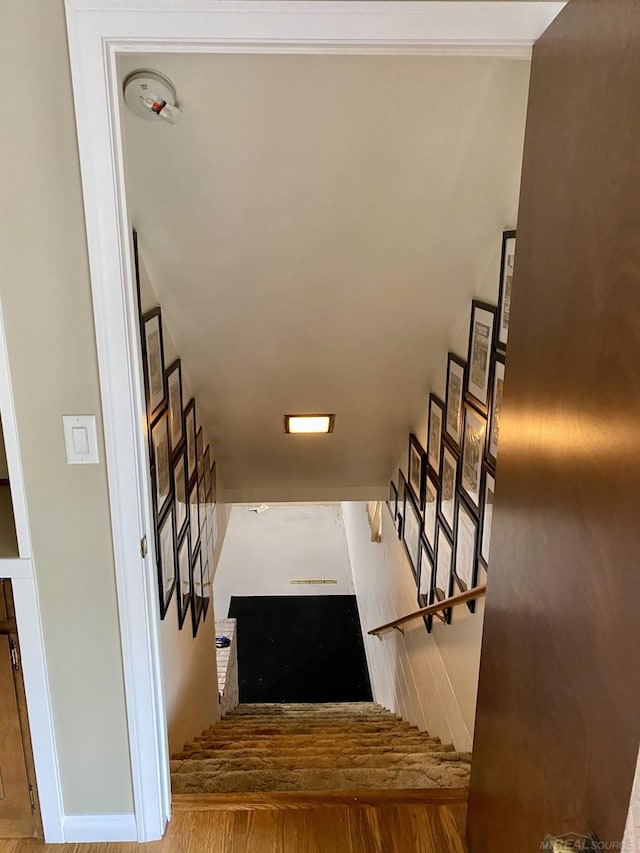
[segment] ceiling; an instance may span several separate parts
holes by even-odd
[[[501,231],[515,224],[530,63],[519,60],[422,56],[131,55],[121,60],[121,74],[143,66],[159,69],[174,81],[184,113],[178,126],[152,124],[123,109],[128,201],[144,261],[216,455],[226,497],[228,501],[329,500],[374,498],[382,494],[413,429],[424,439],[428,391],[443,391],[446,351],[453,347],[465,355],[470,301],[474,296],[496,300]],[[335,432],[328,436],[284,436],[284,413],[335,412]]]

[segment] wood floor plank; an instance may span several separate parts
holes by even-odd
[[[335,801],[328,807],[313,806],[238,808],[176,808],[164,839],[147,844],[122,843],[48,845],[34,839],[0,840],[0,853],[203,853],[351,853],[465,853],[463,837],[466,804],[453,802],[429,803],[418,802],[398,803],[391,800],[373,804]]]

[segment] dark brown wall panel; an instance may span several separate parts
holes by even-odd
[[[544,834],[594,830],[606,841],[622,839],[640,738],[640,297],[640,2],[636,0],[573,0],[535,48],[526,137],[512,309],[479,694],[468,830],[471,853],[511,850],[537,851]]]

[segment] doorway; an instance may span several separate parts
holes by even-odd
[[[150,840],[160,836],[169,815],[168,773],[153,553],[145,557],[151,537],[151,502],[145,479],[145,425],[139,422],[144,394],[140,366],[134,356],[138,339],[129,215],[125,205],[116,65],[119,52],[163,48],[170,52],[393,53],[437,53],[516,56],[526,57],[531,45],[559,10],[558,4],[530,4],[522,15],[514,16],[490,3],[480,16],[459,13],[454,21],[442,13],[441,4],[379,4],[334,4],[329,12],[322,4],[269,6],[270,16],[251,4],[225,4],[225,8],[202,11],[149,11],[103,8],[97,11],[78,2],[67,4],[69,39],[83,177],[110,489],[110,495],[131,750],[133,784],[139,840]],[[398,17],[390,28],[389,15]]]

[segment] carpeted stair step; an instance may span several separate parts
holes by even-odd
[[[197,760],[220,757],[226,757],[230,758],[255,755],[279,755],[283,757],[297,756],[300,760],[307,756],[311,757],[317,755],[351,755],[374,754],[412,754],[431,751],[444,752],[454,752],[454,745],[443,745],[435,738],[418,743],[386,745],[368,745],[364,748],[357,745],[350,747],[346,746],[341,743],[321,746],[289,747],[273,750],[268,743],[262,744],[258,747],[245,747],[241,742],[220,748],[178,752],[173,755],[174,760]]]
[[[468,753],[459,753],[452,751],[435,751],[420,753],[390,753],[305,756],[304,769],[328,769],[404,767],[408,769],[426,769],[435,764],[446,762],[470,763],[471,758]],[[275,754],[258,755],[253,754],[229,758],[225,755],[199,760],[171,760],[171,773],[211,773],[236,770],[272,770],[276,772],[300,769],[300,758],[294,754],[286,756]]]
[[[441,763],[424,770],[400,768],[305,769],[279,772],[263,771],[246,771],[179,773],[172,775],[173,793],[195,793],[303,791],[383,789],[397,788],[402,789],[440,787],[461,787],[468,784],[469,767],[467,763],[461,764]]]
[[[418,735],[398,738],[393,736],[377,737],[361,737],[341,738],[338,745],[335,740],[318,738],[311,736],[301,735],[296,737],[278,736],[263,739],[245,740],[241,739],[235,740],[209,741],[186,745],[183,752],[194,754],[206,751],[237,749],[241,747],[245,749],[263,749],[273,751],[279,751],[283,749],[295,749],[305,747],[314,747],[319,748],[340,745],[345,749],[357,749],[361,752],[367,752],[369,747],[378,746],[386,746],[392,748],[403,746],[412,746],[417,748],[412,751],[419,751],[425,740]]]
[[[276,704],[264,703],[257,703],[241,705],[230,711],[226,717],[255,716],[264,714],[268,715],[285,717],[301,713],[307,716],[324,716],[332,714],[353,715],[358,714],[377,713],[387,715],[392,713],[376,703],[360,702],[352,703],[323,703],[319,704],[299,703]]]

